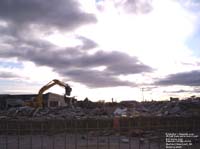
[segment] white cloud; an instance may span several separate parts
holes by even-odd
[[[154,0],[153,3],[153,8],[151,12],[146,14],[141,14],[137,15],[133,14],[119,14],[115,7],[112,5],[113,3],[109,1],[104,2],[105,11],[98,13],[98,24],[94,26],[84,27],[81,31],[81,28],[78,33],[83,34],[87,37],[93,39],[99,44],[102,49],[111,50],[109,51],[117,50],[125,52],[129,54],[137,56],[144,62],[158,69],[169,73],[177,69],[176,65],[183,61],[187,58],[192,56],[192,51],[185,46],[185,40],[192,34],[194,30],[194,26],[195,18],[192,14],[184,9],[178,2],[170,0]]]
[[[154,0],[152,5],[153,8],[151,12],[144,14],[128,14],[120,12],[120,8],[117,8],[113,7],[112,2],[107,1],[105,2],[100,1],[101,11],[97,15],[98,20],[98,24],[83,28],[77,31],[78,33],[95,40],[99,44],[102,49],[111,50],[109,51],[117,50],[125,52],[131,55],[137,56],[143,62],[157,69],[154,73],[145,76],[139,75],[120,77],[126,80],[137,80],[138,83],[152,82],[154,78],[162,77],[172,73],[179,72],[188,71],[198,69],[198,66],[192,65],[184,65],[184,63],[195,63],[199,60],[196,59],[192,50],[187,47],[186,42],[187,38],[194,33],[196,27],[197,19],[196,14],[192,13],[183,7],[180,1],[166,0]],[[151,95],[152,97],[156,98],[163,98],[167,96],[161,92],[166,88],[162,87],[162,88],[156,90],[157,95]]]
[[[69,34],[71,33],[60,34],[59,32],[55,32],[49,35],[44,36],[43,39],[45,39],[45,40],[50,42],[59,47],[63,47],[61,48],[68,47],[73,47],[77,46],[81,44],[81,41],[76,38],[74,34],[73,36],[73,33]]]
[[[124,1],[115,1],[115,2],[108,0],[98,2],[98,6],[96,7],[95,1],[91,0],[86,1],[80,1],[80,8],[88,13],[94,14],[97,18],[98,22],[89,25],[85,25],[75,29],[73,32],[67,31],[62,33],[57,30],[53,32],[48,32],[48,29],[40,33],[38,28],[32,24],[28,28],[33,29],[31,33],[36,39],[46,40],[63,49],[66,47],[76,47],[81,45],[84,40],[77,39],[77,35],[79,36],[86,37],[95,41],[99,47],[94,50],[96,51],[88,51],[94,54],[98,50],[126,52],[128,55],[135,56],[145,64],[157,69],[154,73],[149,74],[145,74],[122,76],[118,77],[122,80],[132,81],[136,80],[135,83],[139,84],[152,83],[154,79],[175,72],[181,72],[187,70],[192,70],[198,68],[191,65],[183,65],[183,63],[196,63],[197,59],[194,59],[192,51],[185,44],[186,39],[193,33],[196,26],[196,19],[195,15],[180,5],[179,1],[169,0],[154,0],[152,4],[152,10],[147,13],[127,13],[126,11],[122,11],[122,5],[114,5]],[[141,99],[141,93],[140,89],[127,87],[117,88],[97,89],[93,90],[87,88],[81,84],[75,83],[70,80],[68,81],[74,88],[74,95],[80,95],[83,97],[89,96],[91,98],[105,98],[113,96],[114,98],[126,100],[129,99],[134,99],[138,100]],[[55,78],[64,79],[51,68],[44,66],[37,66],[31,62],[23,62],[23,68],[0,68],[10,72],[14,71],[26,81],[32,83],[38,83],[41,85],[37,85],[38,89],[43,85]],[[150,97],[155,98],[167,96],[161,92],[165,89],[163,88],[153,90],[157,92],[156,95],[152,92],[144,93]],[[63,88],[55,87],[51,90],[63,93]],[[10,45],[2,42],[0,46],[3,48],[9,48]],[[100,66],[93,69],[101,71],[105,70],[105,66]],[[0,26],[6,27],[5,22],[1,22]],[[19,91],[25,88],[13,89],[13,91]],[[51,60],[56,62],[56,54],[54,59]],[[8,92],[12,90],[8,88]],[[117,93],[114,96],[113,93]]]

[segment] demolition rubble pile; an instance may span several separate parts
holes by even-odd
[[[90,109],[83,109],[79,107],[73,107],[75,108],[67,107],[48,108],[41,109],[43,108],[39,108],[35,109],[30,107],[25,106],[27,107],[10,108],[9,110],[0,112],[0,119],[36,119],[40,120],[45,119],[77,119],[96,118],[109,118],[109,116],[105,111],[101,110],[98,109],[100,108]]]
[[[196,100],[189,100],[171,101],[153,101],[149,102],[135,103],[137,104],[133,105],[133,108],[127,108],[126,107],[127,111],[125,115],[130,116],[153,116],[172,117],[187,117],[196,116],[200,116],[200,102],[199,98],[198,100],[194,99]]]
[[[86,104],[82,102],[81,104],[75,104],[71,106],[52,108],[37,108],[37,109],[26,106],[22,107],[14,107],[7,109],[9,110],[4,110],[0,111],[0,119],[56,119],[85,119],[89,118],[108,119],[112,118],[115,116],[136,117],[139,116],[152,116],[173,117],[171,116],[181,117],[200,116],[200,102],[199,98],[194,100],[190,100],[170,101],[162,101],[140,102],[135,102],[134,104],[110,103],[111,104],[105,103],[100,106],[92,102]]]

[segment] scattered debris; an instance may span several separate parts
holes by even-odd
[[[123,143],[129,143],[129,139],[127,138],[122,138],[121,141]]]
[[[103,103],[93,102],[87,99],[83,101],[78,101],[73,103],[73,107],[67,104],[67,106],[50,108],[49,107],[41,108],[34,108],[27,106],[16,107],[12,107],[6,110],[0,110],[0,119],[12,119],[12,118],[16,119],[25,118],[30,119],[28,118],[35,119],[73,119],[100,118],[104,118],[104,119],[124,116],[127,117],[136,117],[140,116],[147,117],[151,116],[166,117],[176,116],[177,117],[181,117],[200,116],[200,99],[192,99],[172,101],[162,101],[140,102],[134,102],[131,107],[130,105],[125,108],[125,104],[115,103],[117,104]],[[137,135],[137,132],[132,132],[132,135]],[[17,102],[19,101],[21,100],[17,100]]]
[[[126,116],[127,114],[127,108],[124,108],[120,107],[122,108],[118,108],[114,111],[114,115],[121,116]]]

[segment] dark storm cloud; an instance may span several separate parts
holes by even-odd
[[[195,91],[187,90],[180,89],[182,90],[169,91],[162,91],[165,93],[190,93]]]
[[[119,75],[127,75],[153,71],[152,68],[140,62],[137,58],[124,53],[115,51],[111,52],[99,51],[89,54],[89,51],[98,47],[97,43],[92,40],[82,36],[76,36],[77,39],[81,41],[80,45],[74,47],[62,48],[62,49],[52,44],[37,37],[38,33],[36,32],[40,31],[44,34],[51,34],[52,29],[69,31],[85,24],[95,22],[96,20],[94,16],[81,11],[77,3],[72,0],[0,0],[0,21],[4,21],[8,24],[0,27],[1,40],[0,41],[0,58],[16,58],[20,61],[30,61],[39,66],[49,66],[56,72],[72,81],[81,83],[89,87],[101,87],[124,86],[135,86],[134,82],[124,81],[119,79]],[[105,70],[99,71],[96,68],[104,65]],[[2,74],[2,77],[10,76],[7,74]],[[11,73],[10,77],[12,77]]]
[[[20,61],[31,61],[40,66],[48,66],[52,68],[56,72],[57,72],[65,77],[69,77],[73,81],[79,82],[84,84],[90,87],[98,87],[121,86],[133,86],[134,83],[127,81],[123,81],[117,78],[120,75],[125,75],[134,74],[154,71],[151,67],[141,63],[137,58],[124,53],[115,51],[111,52],[99,51],[93,54],[89,54],[84,51],[85,47],[90,47],[92,42],[93,41],[88,39],[90,45],[85,45],[63,49],[59,49],[48,42],[44,42],[35,40],[27,41],[24,40],[15,45],[13,42],[13,48],[8,49],[4,50],[0,50],[1,57],[6,58],[16,57]],[[95,70],[95,68],[99,67],[104,65],[105,69],[102,71]],[[87,44],[88,42],[84,42],[82,43]],[[86,38],[83,39],[86,41]]]
[[[130,56],[129,55],[122,52],[116,52],[118,51],[109,52],[99,51],[92,56],[88,57],[83,57],[85,58],[81,61],[86,65],[101,66],[106,66],[107,68],[106,70],[110,72],[114,75],[123,75],[140,73],[145,72],[150,72],[154,70],[148,66],[141,63],[136,57]]]
[[[6,79],[11,78],[18,78],[21,77],[13,73],[9,72],[1,72],[0,70],[0,78]]]
[[[77,36],[77,39],[81,40],[83,44],[79,47],[81,50],[89,50],[94,48],[98,46],[97,43],[92,40],[82,36]]]
[[[81,25],[93,22],[96,22],[96,18],[91,14],[86,13],[80,10],[79,7],[78,3],[74,0],[1,0],[0,3],[0,20],[2,20],[8,22],[8,23],[13,25],[16,29],[19,28],[21,29],[29,27],[32,25],[43,27],[48,29],[52,27],[59,29],[66,29],[68,30],[73,29]]]
[[[62,73],[69,77],[77,82],[81,83],[87,86],[93,88],[104,87],[108,87],[125,86],[136,86],[136,84],[132,82],[119,80],[119,79],[104,71],[90,70],[76,69],[68,71]]]
[[[190,72],[186,72],[174,74],[172,74],[163,79],[160,80],[156,82],[156,84],[161,85],[177,85],[192,86],[200,86],[200,71],[192,71]]]

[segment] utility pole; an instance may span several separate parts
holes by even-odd
[[[144,88],[141,88],[142,96],[142,100],[144,103]]]

